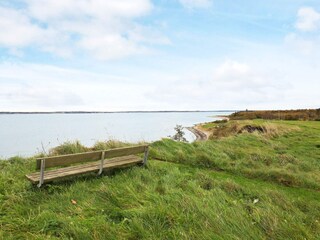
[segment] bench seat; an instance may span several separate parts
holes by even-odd
[[[66,177],[79,175],[85,173],[95,172],[99,171],[101,161],[95,161],[93,162],[67,167],[45,171],[44,172],[44,183],[50,182],[54,180],[59,179]],[[103,166],[103,169],[111,169],[116,168],[123,167],[139,163],[143,163],[143,158],[133,155],[129,155],[127,156],[117,157],[109,159],[105,159]],[[39,172],[34,172],[25,176],[34,184],[39,183],[40,177]]]

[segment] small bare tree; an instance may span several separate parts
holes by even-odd
[[[176,141],[183,142],[187,142],[186,138],[184,137],[185,133],[184,133],[182,125],[175,125],[177,126],[173,129],[177,132],[172,136],[170,136],[170,138]]]

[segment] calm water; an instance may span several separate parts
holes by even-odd
[[[143,141],[154,141],[174,134],[174,128],[176,124],[186,126],[192,126],[197,123],[212,121],[217,119],[216,115],[227,115],[231,112],[185,112],[183,113],[117,113],[83,114],[28,114],[0,115],[0,157],[5,158],[16,155],[26,156],[30,156],[42,151],[42,147],[47,150],[69,140],[80,140],[81,143],[87,146],[92,146],[96,141],[100,141],[112,139],[131,142]],[[187,139],[190,141],[194,140],[194,135],[185,129]]]

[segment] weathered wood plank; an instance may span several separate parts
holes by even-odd
[[[139,146],[132,147],[120,148],[112,149],[105,151],[105,157],[108,158],[118,157],[128,155],[132,155],[142,153],[144,153],[145,149],[146,149],[147,145],[141,145]]]
[[[45,167],[47,168],[59,166],[67,166],[72,164],[86,162],[91,161],[95,161],[101,159],[102,151],[97,151],[93,152],[88,152],[75,154],[56,156],[50,157],[46,157],[37,159],[36,170],[40,169],[41,163],[41,159],[45,159]]]
[[[89,152],[73,154],[57,156],[50,157],[38,158],[36,164],[36,170],[40,169],[41,163],[41,159],[45,159],[45,167],[48,168],[60,166],[68,166],[73,164],[94,161],[101,159],[102,153],[102,151],[96,151],[94,152]],[[123,156],[142,153],[144,152],[147,146],[148,145],[141,145],[139,146],[129,147],[123,148],[119,148],[107,150],[105,152],[105,158],[110,158]]]
[[[44,178],[44,183],[51,182],[51,181],[69,177],[83,174],[95,172],[98,173],[96,172],[100,169],[96,167],[92,167],[90,168],[84,169],[80,169],[83,171],[75,171],[67,173],[56,175],[54,175]],[[121,163],[108,167],[103,168],[106,169],[120,168],[128,166],[139,163],[139,161],[131,161],[129,162],[119,164]],[[28,178],[28,175],[27,177],[32,183],[37,184],[39,181],[39,177],[37,178]]]
[[[93,172],[97,172],[99,170],[99,166],[93,166],[89,167],[72,171],[62,173],[55,175],[51,175],[47,177],[44,178],[45,182],[51,181],[62,178],[66,177],[79,175],[81,174]],[[142,161],[135,159],[130,159],[132,160],[128,160],[121,162],[117,162],[112,164],[108,164],[108,165],[103,167],[103,169],[110,169],[118,167],[125,166],[137,163]]]
[[[53,182],[53,181],[66,179],[70,177],[78,176],[79,175],[93,173],[97,173],[99,169],[98,168],[96,169],[92,169],[89,171],[76,173],[71,175],[60,176],[49,179],[44,180],[44,184],[45,183]],[[108,170],[124,168],[135,165],[140,162],[130,162],[132,163],[123,164],[116,166],[109,167],[107,168],[103,168]],[[40,182],[39,181],[35,182],[36,183]]]
[[[80,169],[92,166],[100,166],[101,161],[94,161],[96,162],[91,162],[89,163],[71,166],[57,169],[45,171],[45,176],[55,173],[59,173],[68,172],[69,170],[73,170]],[[137,158],[142,160],[142,159],[136,156],[132,155],[127,155],[129,156],[125,156],[108,159],[105,160],[104,165],[108,163],[112,163],[124,161],[130,159]],[[40,173],[39,172],[35,172],[35,173],[28,174],[29,177],[33,177],[38,178]]]
[[[58,169],[47,171],[45,172],[44,181],[44,182],[48,182],[66,177],[79,175],[85,173],[95,172],[95,171],[99,170],[99,165],[100,161],[96,161],[96,162],[85,164]],[[140,163],[142,162],[142,159],[136,156],[124,156],[126,157],[122,157],[111,159],[105,162],[103,168],[104,169],[110,169],[128,166],[129,165]],[[38,173],[33,173],[25,176],[32,182],[34,184],[39,182],[39,173],[37,172]]]

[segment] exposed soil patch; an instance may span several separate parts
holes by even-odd
[[[265,131],[265,129],[263,127],[259,126],[257,126],[247,125],[243,127],[237,132],[240,133],[247,132],[251,133],[255,132],[264,133]]]

